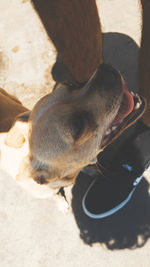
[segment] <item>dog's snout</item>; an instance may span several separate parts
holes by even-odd
[[[118,87],[122,87],[121,75],[120,74],[117,70],[110,65],[106,64],[101,64],[97,70],[94,76],[93,83],[94,83],[96,87],[101,88],[110,89]]]

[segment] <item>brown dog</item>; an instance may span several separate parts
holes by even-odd
[[[15,147],[21,147],[25,139],[29,141],[29,150],[28,154],[22,161],[17,179],[20,180],[33,180],[38,184],[47,186],[58,191],[59,187],[67,186],[74,183],[76,177],[82,168],[88,165],[96,162],[97,154],[115,138],[122,131],[137,119],[142,113],[144,109],[144,101],[137,96],[131,95],[126,88],[122,77],[114,68],[106,64],[102,64],[93,75],[89,81],[80,89],[73,90],[69,85],[63,83],[58,85],[52,94],[45,95],[35,106],[31,112],[30,117],[28,112],[19,116],[8,134],[5,141],[7,145]],[[18,138],[20,133],[22,137],[24,131],[24,138]],[[25,119],[29,116],[29,120],[26,124]]]

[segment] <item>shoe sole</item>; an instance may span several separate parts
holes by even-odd
[[[134,182],[134,186],[132,190],[125,200],[121,202],[121,203],[110,210],[100,214],[94,214],[88,211],[86,207],[85,202],[87,195],[94,183],[95,183],[96,179],[92,182],[85,194],[82,201],[82,207],[85,214],[89,217],[93,219],[101,219],[112,215],[117,212],[127,204],[130,200],[131,199],[134,192],[136,188],[142,179],[143,177],[143,173],[141,176],[136,178]]]

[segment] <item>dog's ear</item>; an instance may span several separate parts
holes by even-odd
[[[87,111],[77,111],[73,113],[71,117],[70,123],[72,135],[75,142],[75,145],[79,146],[86,142],[94,135],[95,131],[97,128],[96,121],[95,123],[94,117],[92,113]]]
[[[15,120],[5,139],[5,143],[6,145],[11,147],[18,148],[22,147],[24,143],[27,136],[27,131],[28,123],[30,112],[25,112],[21,114],[15,119]]]

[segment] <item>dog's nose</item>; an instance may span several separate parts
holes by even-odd
[[[120,73],[114,68],[110,65],[106,64],[101,64],[98,68],[93,77],[91,83],[92,81],[93,86],[95,86],[99,88],[111,89],[115,87],[121,86],[122,88],[122,82]]]

